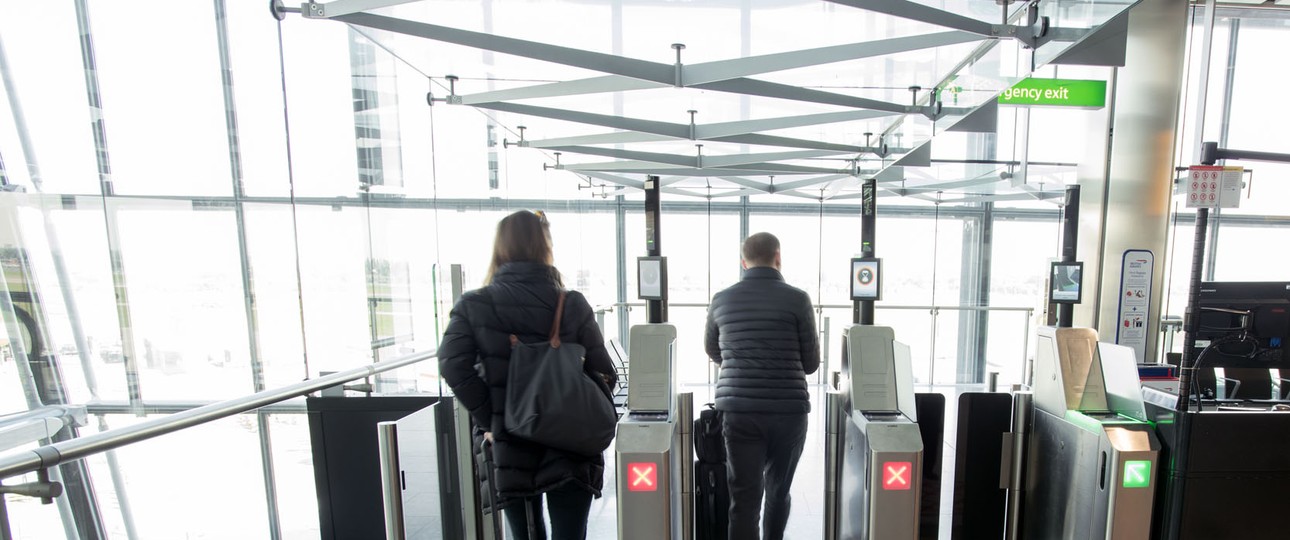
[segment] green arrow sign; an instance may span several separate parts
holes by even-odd
[[[1026,78],[999,95],[998,102],[1004,105],[1035,105],[1092,108],[1103,108],[1106,103],[1107,81],[1091,80],[1050,79]]]
[[[1122,485],[1126,488],[1144,488],[1149,487],[1151,476],[1151,462],[1148,460],[1129,460],[1124,462],[1124,467]]]

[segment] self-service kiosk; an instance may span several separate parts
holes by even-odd
[[[854,325],[844,330],[844,351],[837,391],[830,393],[826,432],[829,448],[826,454],[825,533],[828,539],[913,539],[918,537],[923,459],[923,441],[917,423],[909,347],[894,340],[894,331],[890,327]]]
[[[1022,538],[1077,539],[1105,538],[1119,540],[1146,539],[1151,535],[1152,508],[1157,485],[1159,444],[1152,427],[1147,423],[1133,354],[1124,354],[1123,347],[1099,343],[1097,331],[1087,328],[1039,328],[1034,368],[1033,420],[1028,443],[1021,524]]]
[[[693,453],[691,441],[692,400],[690,394],[677,394],[674,380],[676,328],[669,324],[647,324],[631,327],[629,343],[629,367],[631,384],[628,391],[627,412],[619,422],[616,441],[616,460],[618,519],[618,539],[625,540],[690,539],[693,531]]]

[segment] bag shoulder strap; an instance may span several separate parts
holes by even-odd
[[[559,348],[561,344],[559,333],[566,296],[566,289],[560,288],[557,306],[550,335],[550,343],[552,348]]]
[[[559,333],[567,291],[561,287],[559,294],[556,311],[549,337],[552,348],[559,348],[561,344]],[[495,317],[500,321],[500,314],[497,312],[495,298],[488,289],[485,289],[489,298],[489,302]],[[512,347],[516,346],[519,342],[518,337],[512,333],[509,337]]]

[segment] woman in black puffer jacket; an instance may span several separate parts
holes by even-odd
[[[474,422],[493,441],[497,494],[515,539],[528,540],[525,509],[514,502],[527,499],[541,539],[546,536],[541,517],[542,494],[546,494],[554,540],[584,540],[592,497],[599,497],[603,482],[604,456],[586,457],[543,446],[508,435],[503,426],[511,334],[526,344],[548,339],[562,285],[559,272],[554,268],[549,230],[545,217],[524,210],[508,215],[499,223],[492,258],[484,288],[465,293],[452,310],[448,326],[438,351],[440,370],[456,396],[470,412]],[[567,293],[560,331],[561,341],[578,343],[586,349],[584,369],[612,389],[617,377],[587,299],[575,290]]]

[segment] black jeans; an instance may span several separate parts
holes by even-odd
[[[760,537],[766,540],[778,540],[783,538],[790,511],[790,489],[797,466],[803,450],[808,422],[806,414],[769,414],[724,412],[723,417],[723,432],[727,454],[728,485],[730,494],[729,540],[750,540],[758,538],[759,512],[764,491],[765,499],[764,533]]]
[[[552,530],[552,540],[585,540],[589,513],[593,495],[585,490],[573,484],[568,484],[544,494],[548,505]],[[523,505],[513,504],[504,508],[504,513],[514,540],[530,540],[528,536],[528,518]],[[542,495],[526,498],[536,530],[536,538],[531,540],[546,540],[547,535],[542,513]]]

